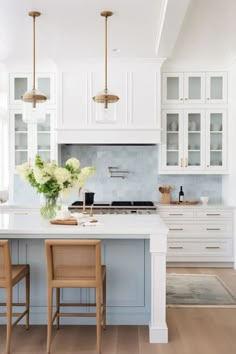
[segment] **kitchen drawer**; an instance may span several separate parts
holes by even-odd
[[[183,221],[178,223],[172,222],[167,221],[166,223],[169,229],[169,234],[167,234],[171,236],[180,235],[191,237],[191,234],[195,235],[196,234],[200,234],[201,236],[205,235],[211,237],[221,236],[232,237],[232,233],[233,227],[232,223],[229,219],[229,221],[222,221],[217,222],[217,221],[211,223],[209,222],[200,222],[200,220],[197,224],[196,221],[192,222],[185,222]]]
[[[196,211],[196,218],[207,218],[208,220],[222,218],[232,218],[233,214],[232,211],[213,210],[212,210],[206,210],[202,211]]]
[[[167,211],[159,211],[158,213],[162,218],[166,218],[183,219],[190,219],[194,217],[194,213],[193,211],[177,210],[169,210]]]
[[[173,256],[171,255],[180,256],[206,256],[213,257],[217,256],[228,257],[232,256],[233,254],[232,240],[228,239],[224,240],[201,240],[193,241],[195,240],[190,241],[184,240],[179,241],[169,240],[167,250],[167,256]]]

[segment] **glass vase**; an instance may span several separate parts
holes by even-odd
[[[40,213],[43,218],[47,219],[51,219],[55,218],[57,209],[58,209],[58,202],[57,204],[58,197],[48,197],[44,195],[43,194],[43,199],[41,199],[41,204]]]

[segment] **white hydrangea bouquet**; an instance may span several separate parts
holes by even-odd
[[[64,167],[59,167],[55,161],[48,163],[44,162],[41,157],[37,155],[35,158],[34,164],[27,162],[16,167],[17,171],[21,178],[29,183],[32,187],[36,188],[37,192],[43,194],[45,198],[45,204],[41,209],[41,215],[46,218],[51,218],[55,217],[57,206],[57,201],[59,196],[67,195],[75,188],[81,188],[85,186],[87,179],[95,173],[95,167],[88,167],[80,168],[80,161],[75,158],[71,158],[65,162]]]

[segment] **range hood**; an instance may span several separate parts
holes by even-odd
[[[99,129],[88,128],[84,129],[66,128],[56,128],[56,140],[58,144],[159,144],[161,141],[161,129],[147,129],[137,128],[127,129],[113,128],[109,128]]]

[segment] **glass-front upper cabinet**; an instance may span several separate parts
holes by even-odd
[[[185,73],[184,76],[184,102],[187,104],[192,104],[196,103],[199,104],[205,103],[205,74],[200,72],[198,73]]]
[[[163,132],[162,142],[163,140],[162,149],[162,167],[167,170],[180,170],[182,166],[183,162],[183,143],[182,145],[183,137],[183,126],[182,112],[175,110],[173,111],[163,111],[163,120],[162,124],[163,128]]]
[[[14,131],[14,135],[12,137],[13,141],[11,146],[13,146],[12,161],[14,168],[18,165],[29,161],[33,161],[36,155],[40,155],[45,162],[49,162],[54,159],[56,159],[56,155],[54,138],[54,134],[52,134],[53,128],[53,123],[55,118],[53,110],[48,110],[46,116],[45,122],[38,124],[26,124],[22,119],[22,113],[20,109],[11,112],[11,118],[12,130]]]
[[[163,73],[162,81],[163,89],[163,95],[162,99],[164,104],[189,104],[196,103],[198,104],[205,103],[205,74],[200,72],[201,73]]]
[[[28,133],[28,125],[22,121],[22,114],[23,113],[15,112],[13,116],[14,124],[14,156],[15,166],[23,163],[28,161],[28,138],[29,134]]]
[[[183,73],[163,73],[162,78],[162,88],[163,88],[162,92],[162,96],[163,104],[176,104],[183,103]]]
[[[227,73],[225,72],[210,72],[206,74],[206,98],[207,102],[205,103],[214,103],[223,104],[227,103]]]
[[[52,118],[50,113],[47,113],[45,122],[38,124],[37,125],[37,155],[40,155],[45,162],[49,162],[51,161],[52,149],[52,137],[51,130]]]
[[[164,171],[185,173],[204,170],[205,162],[205,123],[204,110],[176,110],[163,110],[162,122],[163,132],[161,151],[161,173],[164,173]]]
[[[227,170],[227,119],[225,110],[208,110],[206,116],[207,120],[206,137],[207,137],[206,142],[206,165],[208,170]]]
[[[11,73],[10,76],[10,105],[18,105],[22,104],[22,97],[24,93],[32,88],[32,75],[23,73]],[[49,106],[55,104],[55,75],[51,73],[39,73],[36,77],[36,88],[46,95],[47,99],[47,105]]]
[[[204,118],[204,111],[198,110],[194,111],[193,110],[189,111],[185,111],[184,114],[184,166],[190,168],[194,170],[204,169],[204,133],[205,129]]]

